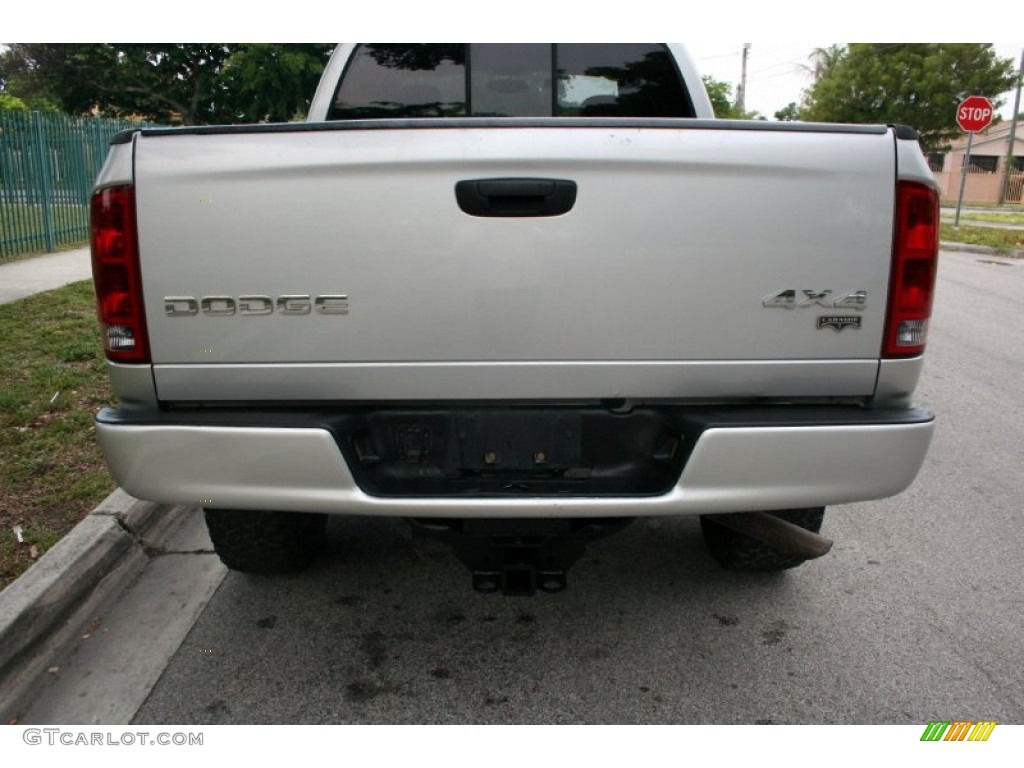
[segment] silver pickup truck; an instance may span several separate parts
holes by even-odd
[[[215,549],[228,567],[255,573],[301,568],[316,556],[328,514],[407,517],[419,532],[449,539],[480,590],[520,594],[559,589],[586,542],[641,516],[699,515],[710,553],[726,568],[779,571],[826,552],[830,543],[819,534],[824,506],[891,496],[912,483],[933,433],[933,415],[910,402],[921,368],[936,271],[939,198],[911,128],[716,120],[698,74],[681,46],[660,44],[428,45],[339,45],[327,66],[306,123],[135,130],[116,136],[91,200],[94,276],[111,380],[121,404],[96,416],[98,437],[116,481],[138,498],[203,506]]]

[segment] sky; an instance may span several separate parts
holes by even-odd
[[[748,111],[755,110],[772,120],[775,113],[791,102],[800,102],[802,91],[811,85],[810,75],[802,67],[808,65],[811,52],[816,48],[825,48],[832,43],[795,43],[776,40],[775,42],[752,42],[748,57],[748,65],[746,107]],[[732,85],[734,94],[741,75],[743,43],[712,42],[708,43],[688,43],[687,47],[702,75],[708,75]],[[1019,65],[1024,42],[1014,43],[993,43],[998,56],[1013,59],[1015,68]],[[999,112],[1006,120],[1012,116],[1013,91],[1004,94],[1005,104]],[[997,94],[981,94],[992,98]]]

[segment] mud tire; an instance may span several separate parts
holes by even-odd
[[[287,573],[304,569],[312,562],[323,546],[327,514],[268,511],[204,509],[207,527],[217,555],[229,569],[248,573],[265,574]]]

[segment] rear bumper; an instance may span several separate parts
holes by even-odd
[[[855,408],[807,408],[786,406],[758,408],[663,408],[658,412],[682,427],[687,454],[677,481],[665,492],[654,495],[512,495],[425,497],[372,495],[359,486],[359,473],[340,446],[337,426],[349,417],[345,413],[200,411],[139,415],[107,408],[95,419],[99,441],[115,479],[128,493],[147,500],[241,509],[265,509],[399,517],[602,517],[684,515],[821,506],[882,498],[900,493],[912,483],[923,462],[933,433],[935,416],[923,409],[868,411]]]

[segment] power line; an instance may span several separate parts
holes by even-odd
[[[755,70],[749,74],[753,75],[760,74],[781,67],[787,67],[798,68],[802,65],[795,61],[789,60],[791,61],[784,61]]]
[[[693,59],[696,62],[713,60],[714,59],[719,59],[732,57],[738,55],[741,51],[733,51],[729,53],[698,57]]]
[[[750,79],[760,81],[798,74],[801,71],[795,67],[791,70],[777,73],[770,75],[766,75],[757,77],[751,76]]]

